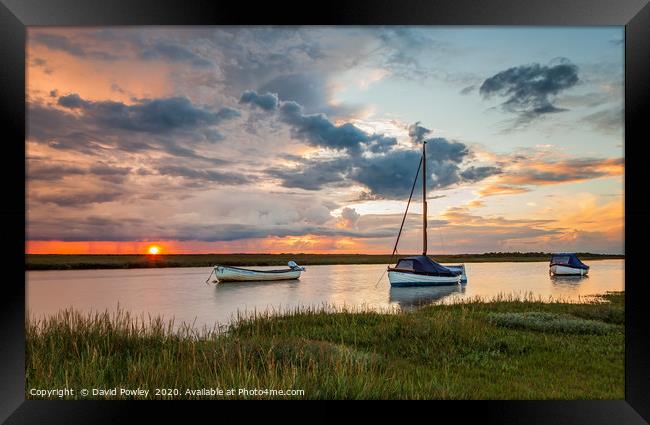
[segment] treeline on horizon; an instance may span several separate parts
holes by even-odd
[[[155,255],[145,254],[26,254],[26,270],[100,269],[125,268],[197,267],[207,267],[216,265],[243,266],[276,266],[285,265],[290,259],[302,265],[368,264],[388,264],[408,254],[391,255],[387,254],[309,254],[301,253],[255,254],[231,253],[233,254],[159,254]],[[546,261],[550,259],[551,253],[539,252],[488,252],[480,254],[465,254],[429,255],[441,262],[489,262]],[[576,253],[581,259],[625,259],[624,254],[610,254]]]

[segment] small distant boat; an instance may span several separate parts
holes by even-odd
[[[390,267],[387,269],[389,281],[392,287],[404,287],[408,286],[417,287],[424,286],[455,285],[467,282],[467,278],[464,265],[443,266],[427,256],[427,227],[426,166],[426,141],[424,141],[422,155],[418,167],[402,222],[393,251],[393,256],[395,254],[399,240],[406,217],[417,179],[421,167],[422,169],[423,183],[422,187],[423,195],[423,255],[407,257],[399,259],[395,267]]]
[[[550,273],[553,275],[566,276],[583,276],[588,274],[589,267],[580,261],[575,253],[557,253],[552,255],[550,262]]]
[[[288,269],[268,270],[256,270],[230,266],[217,265],[213,268],[211,276],[213,272],[219,282],[234,281],[268,281],[285,280],[298,279],[302,273],[306,268],[297,265],[293,260],[288,263]]]

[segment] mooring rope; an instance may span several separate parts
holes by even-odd
[[[210,274],[205,282],[207,285],[209,282],[211,277],[214,272],[214,269],[216,268],[213,267]]]

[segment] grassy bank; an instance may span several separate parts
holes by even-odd
[[[185,392],[204,388],[237,389],[304,390],[303,398],[346,399],[350,398],[469,399],[624,399],[624,316],[623,293],[609,293],[587,304],[547,303],[524,299],[496,300],[489,303],[474,301],[456,305],[424,307],[415,311],[391,314],[368,312],[301,310],[279,317],[262,316],[239,320],[227,333],[203,332],[199,335],[188,329],[175,333],[161,320],[154,320],[145,327],[127,314],[84,316],[68,311],[46,321],[27,322],[26,375],[26,398],[43,398],[30,395],[31,388],[73,388],[76,394],[65,398],[79,398],[79,388],[138,388],[151,390],[146,398],[159,398],[154,393],[155,388],[178,389],[178,398],[246,398],[239,394],[206,397]],[[263,394],[247,398],[297,398]],[[113,398],[143,398],[117,395]]]
[[[26,254],[26,270],[33,270],[134,268],[163,267],[206,267],[218,264],[236,266],[285,266],[290,259],[302,265],[361,264],[388,264],[391,255],[335,254],[215,254],[159,255],[155,256],[147,255],[90,255]],[[444,263],[459,262],[499,262],[546,261],[550,260],[550,254],[542,253],[487,253],[483,254],[435,255],[436,260]],[[580,258],[584,260],[608,259],[617,258],[623,259],[624,255],[609,255],[581,253]]]

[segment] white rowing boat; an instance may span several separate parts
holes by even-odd
[[[291,260],[288,264],[289,268],[285,269],[271,270],[256,270],[230,266],[217,265],[213,269],[211,275],[214,273],[218,282],[235,281],[270,281],[298,279],[303,271],[307,270],[303,267],[299,266]]]

